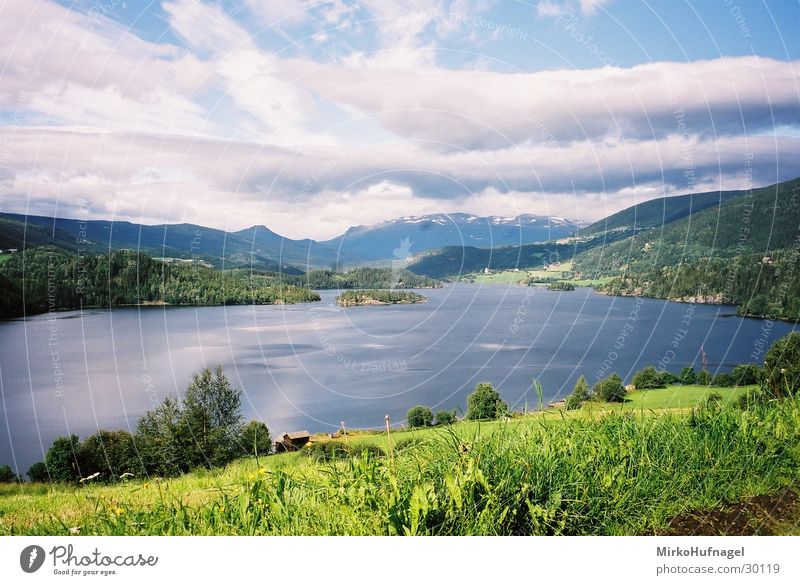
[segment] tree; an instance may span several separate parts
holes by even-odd
[[[621,402],[625,401],[626,389],[621,377],[617,373],[613,373],[606,378],[597,382],[592,390],[592,394],[599,399],[608,402]]]
[[[201,465],[207,467],[212,467],[226,464],[238,456],[237,443],[242,416],[241,411],[241,391],[233,388],[223,372],[222,367],[218,366],[213,373],[207,368],[195,375],[184,396],[181,420],[181,429],[183,437],[188,437],[189,460],[193,466]]]
[[[734,387],[734,379],[732,375],[728,373],[719,373],[714,376],[711,383],[715,386],[720,387]]]
[[[690,367],[684,367],[681,371],[679,376],[680,382],[684,385],[690,385],[695,384],[696,380],[696,374],[694,368]]]
[[[733,370],[731,374],[733,378],[735,386],[743,386],[757,383],[761,369],[756,365],[751,363],[739,364]]]
[[[69,437],[60,437],[55,439],[45,455],[46,466],[53,481],[70,482],[77,481],[81,478],[79,461],[78,456],[80,446],[79,441],[79,437],[74,434]]]
[[[711,384],[712,379],[710,374],[707,371],[703,370],[697,373],[695,383],[698,385],[707,386]]]
[[[34,463],[29,469],[27,474],[31,482],[48,482],[50,478],[48,472],[47,467],[45,463],[40,461],[41,462]]]
[[[141,471],[132,435],[126,431],[122,430],[111,431],[101,430],[87,438],[81,443],[78,457],[82,464],[82,472],[86,475],[100,473],[103,480],[114,480],[127,473],[134,474]]]
[[[668,385],[676,384],[680,381],[679,377],[666,370],[663,370],[657,373],[659,373],[660,380],[664,387]]]
[[[154,410],[148,411],[140,418],[134,439],[137,451],[141,457],[145,470],[149,474],[168,476],[188,471],[191,467],[185,457],[188,451],[185,447],[186,442],[181,435],[181,411],[179,403],[174,397],[168,396]]]
[[[479,383],[473,392],[468,396],[466,418],[470,420],[494,420],[507,412],[507,404],[501,399],[499,394],[490,383]]]
[[[239,436],[239,444],[242,451],[245,455],[255,456],[264,455],[268,455],[271,451],[272,446],[270,433],[266,424],[260,421],[252,420],[241,428]]]
[[[409,426],[413,428],[430,426],[433,421],[433,414],[431,409],[425,406],[418,405],[408,410],[407,415]]]
[[[584,376],[580,376],[571,393],[566,400],[565,407],[568,410],[575,410],[580,408],[583,403],[589,398],[590,390],[587,380]]]
[[[792,332],[774,343],[765,356],[764,375],[764,384],[771,395],[775,397],[791,396],[800,389],[800,333]]]
[[[636,373],[633,378],[632,382],[637,390],[664,388],[665,384],[663,383],[661,374],[652,366],[644,368]]]
[[[456,421],[456,415],[454,411],[441,410],[436,413],[435,422],[436,425],[453,425]]]
[[[2,465],[0,468],[0,483],[7,483],[18,482],[22,480],[17,476],[9,465]]]

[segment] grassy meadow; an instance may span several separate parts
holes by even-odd
[[[444,535],[493,534],[650,534],[663,532],[675,516],[778,491],[795,483],[800,467],[800,403],[790,399],[742,410],[726,404],[746,390],[673,385],[665,389],[633,392],[623,405],[589,403],[575,412],[554,408],[493,422],[460,422],[451,426],[391,432],[391,445],[385,433],[351,431],[341,442],[351,446],[369,444],[379,446],[385,454],[366,452],[323,461],[299,452],[238,460],[222,469],[202,470],[171,479],[134,480],[110,485],[8,484],[0,487],[0,534],[321,534],[421,534]],[[708,408],[694,408],[715,391],[723,400]],[[788,523],[786,531],[796,530],[797,521]]]

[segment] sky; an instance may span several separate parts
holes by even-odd
[[[232,231],[260,223],[287,237],[327,239],[354,225],[368,225],[399,216],[457,212],[507,216],[529,213],[592,221],[641,201],[667,195],[762,186],[800,176],[799,2],[550,0],[523,2],[480,0],[238,1],[0,0],[0,211],[85,219],[114,219],[150,224],[189,222]]]

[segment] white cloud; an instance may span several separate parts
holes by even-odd
[[[76,216],[81,197],[89,200],[92,217],[116,217],[152,223],[186,221],[234,230],[259,222],[292,237],[332,237],[355,223],[373,223],[399,215],[460,211],[483,215],[534,212],[591,220],[644,198],[672,193],[743,186],[747,156],[753,155],[753,182],[763,184],[800,175],[800,139],[777,135],[776,128],[797,132],[800,118],[800,90],[794,63],[756,57],[725,58],[687,63],[650,63],[633,67],[509,74],[489,71],[444,69],[436,64],[437,38],[456,36],[464,25],[483,26],[462,16],[480,14],[489,4],[464,0],[426,2],[333,2],[246,5],[261,15],[254,27],[245,8],[227,12],[217,3],[176,0],[164,4],[170,28],[187,47],[142,40],[109,19],[85,16],[48,1],[0,5],[0,59],[6,63],[0,88],[0,106],[15,122],[0,128],[1,210]],[[276,27],[346,26],[356,12],[378,30],[374,50],[350,51],[344,62],[328,63],[270,53],[252,35],[272,17]],[[583,3],[572,10],[599,11],[602,2]],[[537,5],[545,14],[557,5],[550,0]]]
[[[578,141],[586,139],[643,139],[684,132],[693,135],[754,133],[782,124],[797,126],[800,119],[800,80],[793,63],[757,57],[740,57],[686,63],[658,62],[633,67],[509,74],[481,71],[453,71],[438,69],[391,71],[329,65],[313,65],[297,60],[285,65],[317,92],[329,99],[376,116],[386,129],[404,138],[435,142],[442,146],[472,149],[503,148],[513,144]]]
[[[397,216],[442,211],[464,211],[477,214],[551,213],[588,220],[624,206],[631,198],[744,185],[749,153],[753,154],[754,184],[764,184],[800,175],[800,139],[761,136],[686,141],[677,135],[660,140],[615,143],[580,142],[557,149],[542,145],[488,152],[433,152],[398,142],[350,150],[321,146],[299,150],[211,139],[9,128],[0,131],[0,143],[12,145],[8,166],[16,172],[5,184],[6,202],[2,211],[25,211],[47,215],[59,210],[63,216],[75,216],[81,196],[89,199],[93,217],[121,216],[155,223],[185,221],[233,230],[261,223],[292,237],[330,237],[357,223],[371,223]]]

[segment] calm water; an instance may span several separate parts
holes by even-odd
[[[274,433],[301,429],[323,431],[336,429],[342,419],[351,427],[380,427],[387,412],[393,422],[402,423],[408,408],[417,404],[446,409],[465,407],[466,397],[479,381],[492,381],[509,404],[519,409],[538,400],[530,389],[533,378],[542,381],[547,401],[565,396],[581,373],[592,383],[606,370],[618,372],[627,379],[641,366],[660,363],[676,373],[683,365],[698,365],[701,346],[707,354],[709,371],[726,370],[739,362],[758,361],[758,340],[771,342],[790,331],[792,325],[737,318],[732,307],[696,306],[652,300],[600,296],[587,289],[563,293],[513,286],[450,285],[440,290],[422,291],[430,301],[419,305],[336,308],[333,291],[322,292],[322,303],[288,306],[119,309],[112,311],[69,312],[0,323],[0,461],[24,471],[42,456],[54,437],[72,433],[84,437],[101,428],[135,428],[138,416],[169,394],[183,391],[196,370],[221,364],[234,384],[243,389],[245,417],[263,419]]]

